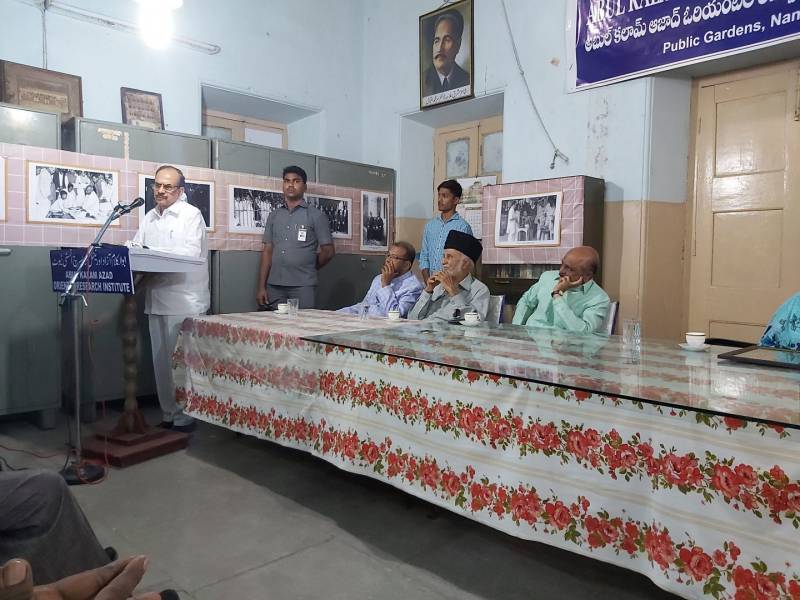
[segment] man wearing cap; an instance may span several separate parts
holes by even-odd
[[[571,249],[564,257],[559,271],[549,271],[542,274],[539,279],[522,297],[517,305],[512,324],[534,327],[556,328],[577,333],[591,333],[599,331],[608,313],[610,301],[608,295],[594,280],[599,264],[599,254],[590,246],[581,246]]]
[[[467,312],[476,311],[484,321],[488,311],[490,293],[487,286],[470,275],[482,252],[482,244],[470,234],[454,230],[449,233],[445,242],[441,270],[436,272],[428,278],[425,289],[409,314],[408,319],[425,320],[434,319],[447,321],[456,318],[461,318]]]
[[[263,247],[258,276],[256,300],[260,306],[298,299],[300,309],[314,308],[316,299],[317,271],[328,263],[334,256],[335,252],[328,219],[323,212],[308,203],[304,197],[307,181],[307,174],[300,166],[289,166],[283,169],[283,190],[285,205],[278,207],[267,217],[263,239]]]

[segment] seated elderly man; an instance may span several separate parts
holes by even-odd
[[[512,322],[519,325],[556,328],[578,333],[590,333],[598,331],[607,315],[609,307],[609,298],[605,291],[593,280],[599,266],[599,255],[593,248],[586,246],[573,248],[564,257],[559,271],[550,271],[543,273],[538,281],[523,295],[518,304]]]
[[[416,254],[414,247],[409,242],[397,241],[390,248],[380,274],[374,278],[366,295],[360,303],[339,309],[337,312],[352,314],[359,314],[363,306],[367,306],[369,315],[380,316],[386,316],[390,310],[396,310],[400,312],[401,317],[406,317],[410,309],[414,306],[422,291],[422,284],[411,271]]]
[[[457,230],[451,230],[446,238],[442,263],[442,270],[430,276],[426,283],[426,287],[416,304],[409,314],[408,319],[427,320],[432,319],[447,320],[462,317],[467,312],[476,311],[484,321],[487,315],[490,293],[486,285],[474,278],[471,273],[482,252],[482,244],[471,235]]]

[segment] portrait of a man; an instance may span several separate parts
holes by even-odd
[[[471,76],[473,51],[472,12],[472,0],[465,1],[449,5],[420,17],[420,107],[425,108],[473,96],[473,89]]]

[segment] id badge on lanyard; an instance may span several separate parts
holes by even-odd
[[[307,234],[308,230],[307,226],[303,225],[299,225],[297,231],[297,241],[300,242],[305,242],[307,239]]]

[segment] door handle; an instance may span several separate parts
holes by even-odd
[[[11,248],[0,248],[0,257],[12,255],[13,249]]]

